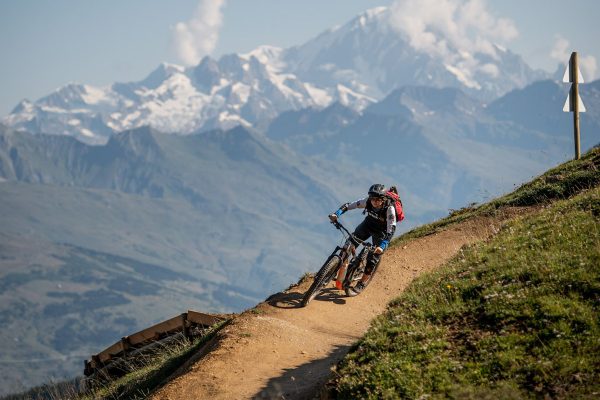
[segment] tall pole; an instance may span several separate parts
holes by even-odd
[[[573,52],[571,56],[571,64],[570,69],[572,81],[571,94],[571,98],[573,114],[574,126],[575,159],[580,159],[580,130],[579,107],[578,79],[578,56],[577,52]]]

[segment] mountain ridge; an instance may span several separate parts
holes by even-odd
[[[74,136],[88,143],[101,144],[116,132],[148,125],[162,132],[190,134],[198,130],[229,129],[237,125],[263,127],[279,114],[308,107],[322,108],[338,102],[359,112],[388,95],[392,90],[405,86],[418,85],[461,88],[471,96],[489,100],[549,75],[531,69],[519,56],[499,47],[494,48],[495,57],[480,52],[471,55],[476,62],[494,67],[495,74],[476,73],[472,78],[483,83],[466,84],[459,66],[451,66],[445,61],[413,48],[403,33],[394,27],[390,9],[380,8],[363,13],[339,28],[327,30],[304,44],[284,49],[264,45],[246,54],[226,54],[217,61],[206,55],[196,66],[186,68],[164,62],[140,82],[118,83],[102,88],[78,84],[69,84],[35,102],[23,101],[2,121],[6,125],[31,132]],[[459,61],[462,56],[459,49],[454,49]]]

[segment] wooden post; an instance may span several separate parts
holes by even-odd
[[[189,326],[187,318],[187,313],[183,313],[181,314],[182,320],[182,330],[183,334],[186,339],[189,339],[190,335],[189,334]]]
[[[573,52],[570,59],[571,64],[570,69],[572,82],[571,91],[571,101],[573,113],[574,129],[574,137],[575,155],[575,159],[580,159],[580,124],[579,111],[578,74],[578,52]]]
[[[122,337],[120,342],[123,354],[127,353],[130,348],[130,345],[128,337]]]

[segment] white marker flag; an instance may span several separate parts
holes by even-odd
[[[563,108],[564,113],[565,112],[574,112],[574,108],[571,100],[571,96],[570,93],[569,93]],[[584,112],[587,110],[586,109],[580,96],[578,94],[578,111],[580,112]]]
[[[574,79],[572,79],[573,77],[571,73],[571,60],[569,60],[563,77],[563,82],[566,83],[574,83]],[[580,70],[578,66],[577,69],[577,77],[578,83],[584,83],[584,80]]]

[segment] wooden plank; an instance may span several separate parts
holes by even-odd
[[[115,356],[123,352],[124,348],[124,340],[130,346],[135,346],[148,341],[154,341],[161,335],[168,333],[175,332],[183,330],[184,314],[178,316],[154,325],[150,327],[126,337],[115,343],[99,353],[97,355],[99,359],[103,363],[110,360]]]
[[[223,320],[224,319],[213,315],[202,313],[190,310],[188,310],[187,316],[187,320],[194,323],[206,326],[211,326]]]
[[[170,335],[176,333],[181,332],[185,335],[190,324],[196,324],[208,327],[224,320],[224,318],[209,314],[191,310],[182,314],[125,337],[97,354],[91,356],[91,361],[86,366],[86,371],[89,372],[103,367],[106,363],[130,350],[132,350],[138,346],[153,342],[166,335]]]
[[[156,340],[158,336],[179,331],[183,331],[184,321],[185,323],[184,314],[178,316],[162,322],[138,332],[128,336],[129,343],[134,346],[143,343],[143,342]]]
[[[101,352],[97,354],[98,357],[101,362],[105,362],[109,360],[114,356],[119,354],[122,350],[121,344],[121,340],[112,345],[107,348]]]

